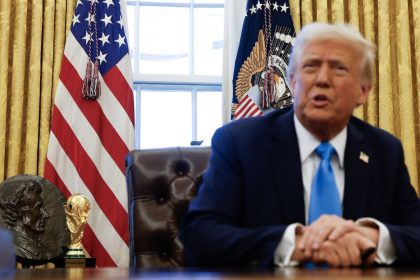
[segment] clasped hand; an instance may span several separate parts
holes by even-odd
[[[323,215],[316,221],[310,225],[305,227],[298,227],[296,231],[296,246],[292,256],[292,260],[301,261],[311,261],[317,263],[326,263],[330,266],[335,267],[342,267],[359,266],[363,264],[369,265],[374,262],[376,254],[371,254],[366,260],[362,260],[362,254],[368,249],[377,247],[379,235],[379,230],[375,227],[357,225],[353,220],[346,220],[340,217],[332,215]]]

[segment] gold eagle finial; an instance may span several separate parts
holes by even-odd
[[[266,52],[264,35],[261,29],[258,34],[258,39],[253,48],[249,56],[240,68],[236,82],[236,96],[239,102],[246,93],[252,86],[252,79],[253,75],[262,71],[265,69],[266,61]]]

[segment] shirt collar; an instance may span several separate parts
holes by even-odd
[[[295,114],[294,115],[294,123],[297,136],[300,154],[301,162],[302,163],[311,155],[316,148],[321,142],[310,132],[303,126]],[[329,141],[336,151],[337,152],[339,164],[342,169],[344,166],[344,153],[347,137],[347,125],[343,130],[338,133],[334,138]]]

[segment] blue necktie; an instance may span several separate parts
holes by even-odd
[[[342,208],[333,170],[331,164],[331,157],[335,152],[335,150],[329,142],[322,142],[315,150],[316,154],[321,158],[320,164],[312,183],[312,187],[310,199],[308,223],[310,224],[318,219],[322,214],[328,214],[342,216]]]

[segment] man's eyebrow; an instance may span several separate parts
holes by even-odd
[[[304,55],[303,58],[304,60],[311,59],[315,59],[319,60],[320,59],[319,55],[311,54],[307,54],[309,55]]]
[[[306,63],[309,62],[320,62],[321,60],[320,58],[316,57],[304,57],[302,60],[302,62]]]
[[[336,64],[343,65],[347,65],[346,61],[340,58],[331,58],[327,59],[327,61],[329,64],[338,65]],[[317,56],[310,56],[308,57],[304,57],[302,58],[302,62],[320,62],[323,60]]]

